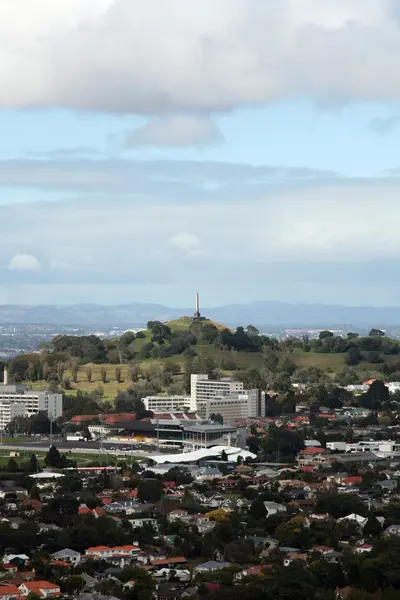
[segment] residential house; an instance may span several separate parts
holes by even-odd
[[[111,557],[113,554],[112,549],[108,547],[104,546],[97,546],[95,547],[90,547],[85,550],[85,558],[96,558],[105,559]]]
[[[60,595],[61,591],[59,586],[51,582],[43,580],[38,581],[24,582],[19,587],[20,594],[23,596],[27,596],[31,593],[35,594],[41,598],[45,598],[52,597]]]
[[[14,600],[20,596],[20,591],[16,585],[6,584],[0,584],[0,600]]]
[[[393,535],[399,536],[400,534],[400,525],[396,524],[393,524],[386,528],[383,534],[386,537]]]
[[[287,553],[286,557],[283,562],[284,566],[287,567],[295,561],[299,561],[305,564],[307,563],[308,557],[307,553],[295,552],[290,552],[288,553]]]
[[[216,491],[207,491],[202,494],[199,494],[198,499],[200,503],[208,507],[213,508],[219,508],[223,506],[226,501],[224,497],[220,492]]]
[[[355,523],[362,529],[368,520],[368,518],[367,517],[363,517],[355,513],[353,513],[344,517],[337,519],[337,523],[339,523],[345,521],[353,522]]]
[[[278,513],[283,514],[287,512],[287,509],[285,505],[270,501],[264,501],[264,505],[266,512],[266,516],[269,517]]]
[[[152,518],[144,517],[146,518],[139,518],[129,519],[129,523],[130,523],[133,529],[139,528],[145,526],[151,526],[156,530],[158,530],[158,523],[156,519]]]
[[[171,557],[160,559],[156,559],[150,560],[151,567],[157,567],[158,569],[163,568],[168,568],[172,569],[177,566],[187,565],[187,559],[181,555],[177,557]]]
[[[196,566],[193,570],[193,574],[194,576],[199,573],[203,573],[208,572],[219,570],[230,567],[231,563],[227,562],[211,561],[207,561]]]
[[[64,561],[73,565],[77,565],[81,559],[81,554],[75,551],[68,548],[64,549],[56,552],[51,555],[52,560],[59,560]]]

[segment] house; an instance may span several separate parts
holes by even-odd
[[[59,586],[51,582],[43,580],[38,581],[24,582],[19,587],[20,595],[27,596],[31,593],[33,593],[42,598],[54,597],[60,595],[61,591]]]
[[[130,523],[133,529],[139,528],[145,526],[152,526],[156,531],[158,528],[158,523],[156,519],[152,518],[148,518],[144,517],[146,518],[141,518],[129,519],[129,523]]]
[[[182,517],[187,516],[188,514],[189,513],[185,510],[181,509],[177,509],[177,510],[172,511],[168,514],[167,519],[169,523],[175,522],[182,519]]]
[[[358,554],[360,554],[367,553],[372,551],[373,547],[371,544],[368,544],[364,543],[354,548],[354,552]]]
[[[140,549],[138,546],[130,545],[125,545],[123,546],[119,546],[113,547],[111,548],[112,554],[113,556],[117,556],[130,557],[136,556],[140,553]]]
[[[210,491],[206,491],[198,496],[199,502],[204,505],[211,508],[220,508],[226,502],[224,496],[219,492]]]
[[[177,556],[179,557],[171,557],[160,559],[154,559],[150,560],[150,563],[152,567],[163,568],[161,567],[169,568],[173,568],[177,565],[186,565],[187,561],[186,557],[181,556]]]
[[[266,510],[266,514],[267,518],[273,515],[280,513],[282,513],[282,514],[287,512],[287,507],[282,504],[270,501],[264,501],[264,506]]]
[[[26,564],[29,562],[29,557],[25,554],[17,554],[19,555],[11,554],[7,554],[9,555],[4,555],[3,560],[3,564],[5,564],[9,563],[15,559],[18,559]]]
[[[195,575],[199,573],[203,573],[208,572],[219,570],[230,567],[231,563],[227,562],[211,561],[207,561],[207,562],[197,565],[193,570],[193,575]]]
[[[51,555],[52,560],[59,560],[64,561],[73,565],[77,565],[81,559],[81,554],[75,551],[68,548],[64,549],[56,552]]]
[[[78,514],[81,515],[92,515],[97,518],[100,516],[104,516],[105,514],[105,509],[102,507],[96,507],[93,509],[91,509],[84,504],[78,508]]]
[[[300,561],[306,565],[307,561],[308,557],[306,553],[296,552],[289,552],[283,562],[284,566],[287,567],[295,561]]]
[[[18,568],[15,564],[11,563],[7,563],[2,565],[3,570],[7,572],[9,574],[13,574],[18,572]]]
[[[194,515],[192,519],[191,518],[191,523],[197,527],[199,533],[202,534],[208,533],[214,529],[216,525],[216,522],[211,521],[206,515]]]
[[[234,578],[236,580],[240,580],[248,576],[261,576],[265,573],[263,573],[267,568],[271,568],[271,565],[262,564],[260,565],[252,565],[244,569],[236,574]]]
[[[386,528],[383,534],[386,537],[393,535],[395,535],[399,536],[400,534],[400,525],[396,524],[393,524]]]
[[[112,556],[113,552],[112,552],[111,548],[104,546],[98,546],[96,547],[90,547],[85,550],[85,558],[99,558],[104,559]]]
[[[0,584],[0,600],[13,600],[18,597],[20,596],[20,591],[16,585],[4,584]]]
[[[356,523],[362,529],[368,520],[368,518],[367,517],[363,517],[355,513],[353,513],[344,517],[337,519],[337,523],[343,522],[347,521]]]

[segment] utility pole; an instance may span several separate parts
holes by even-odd
[[[51,413],[49,413],[50,427],[50,447],[54,446],[53,445],[53,414]]]

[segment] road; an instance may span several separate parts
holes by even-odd
[[[99,455],[101,451],[97,443],[83,442],[56,442],[57,448],[61,451],[75,453],[90,454]],[[29,452],[38,451],[47,452],[49,448],[49,440],[47,444],[45,440],[36,440],[38,441],[26,442],[8,442],[0,446],[0,450],[2,448],[6,450],[21,450]],[[110,450],[105,443],[103,453],[130,456],[151,456],[152,452],[147,452],[140,449],[132,448],[132,450],[124,450],[120,449],[116,450]],[[112,444],[112,447],[118,447],[118,444]],[[158,452],[153,452],[153,454],[158,454]],[[124,444],[120,446],[127,446]]]

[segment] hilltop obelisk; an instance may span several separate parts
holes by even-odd
[[[195,310],[193,319],[195,320],[201,318],[200,312],[199,309],[199,294],[200,293],[196,292],[195,305]]]

